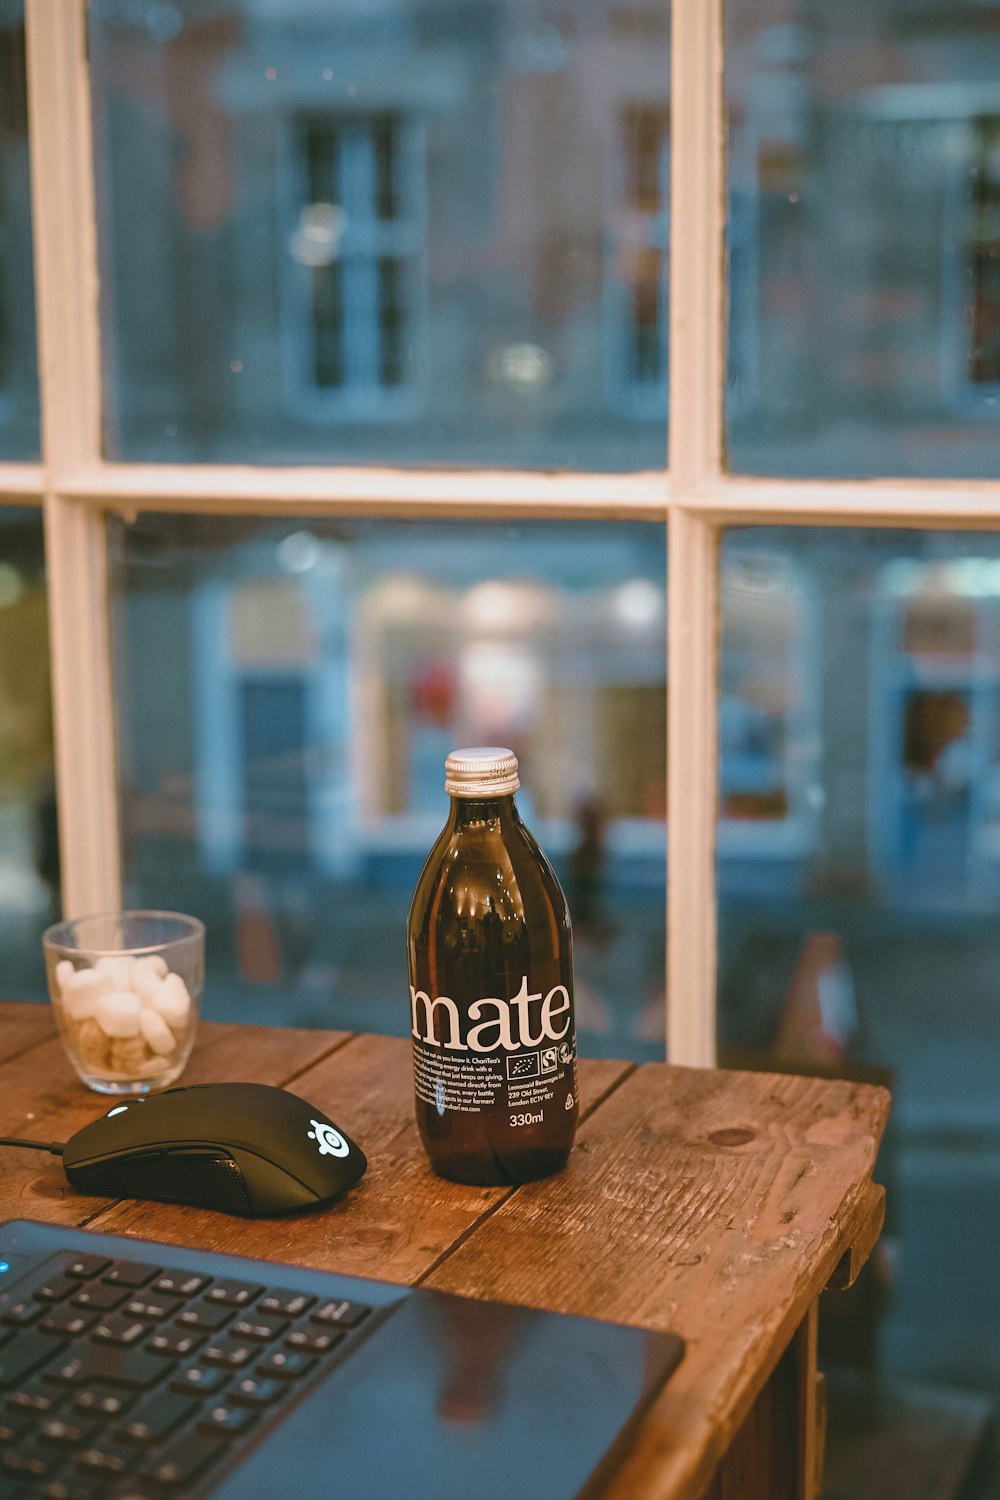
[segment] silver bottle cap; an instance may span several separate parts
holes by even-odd
[[[445,763],[445,790],[449,795],[473,798],[497,797],[513,793],[520,787],[517,757],[508,748],[487,746],[456,749],[449,754]]]

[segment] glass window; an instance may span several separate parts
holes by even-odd
[[[213,1017],[400,1033],[406,1029],[404,937],[406,913],[419,870],[446,816],[443,758],[458,743],[498,743],[512,746],[523,768],[519,806],[563,878],[575,923],[578,1020],[585,1048],[603,1055],[663,1057],[665,877],[665,537],[661,527],[640,524],[285,521],[144,515],[131,525],[113,521],[110,536],[119,701],[119,752],[127,903],[189,909],[207,921],[211,980],[205,1004]]]
[[[92,0],[90,14],[101,253],[108,308],[105,331],[105,449],[109,456],[133,459],[382,462],[626,470],[662,467],[666,460],[669,0],[624,7],[611,0],[580,8],[554,0],[390,0],[323,7],[310,0],[221,0],[207,9],[184,0]]]
[[[775,5],[758,0],[727,0],[727,90],[730,136],[728,455],[732,469],[746,473],[821,476],[995,476],[1000,423],[1000,257],[1000,36],[982,6],[887,1],[865,8]]]
[[[30,200],[23,3],[0,0],[0,461],[34,459],[39,453],[39,425]]]
[[[894,1112],[878,1171],[889,1188],[887,1234],[857,1291],[825,1301],[823,1334],[837,1462],[846,1462],[864,1409],[866,1454],[886,1443],[929,1442],[924,1461],[931,1470],[938,1441],[968,1457],[985,1424],[1000,1377],[1000,1351],[988,1330],[1000,1312],[995,1277],[995,1226],[1000,1207],[995,1158],[1000,1122],[997,1088],[1000,865],[1000,534],[783,528],[731,531],[722,547],[724,630],[720,704],[722,817],[718,846],[720,1055],[727,1065],[834,1074],[892,1084]],[[881,1378],[876,1401],[869,1380],[877,1368]]]
[[[59,916],[59,866],[53,762],[47,612],[41,514],[35,509],[0,506],[0,944],[4,960],[4,995],[11,999],[46,999],[47,993],[40,943],[41,931]]]
[[[292,127],[298,210],[293,252],[286,267],[287,308],[281,324],[300,401],[318,417],[352,414],[364,419],[415,413],[424,246],[423,187],[426,176],[423,133],[398,113],[304,117]]]

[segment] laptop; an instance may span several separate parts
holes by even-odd
[[[26,1500],[165,1500],[212,1495],[220,1500],[271,1500],[280,1496],[426,1500],[572,1500],[599,1495],[643,1413],[683,1356],[680,1338],[599,1321],[262,1261],[21,1220],[0,1224],[0,1495]]]

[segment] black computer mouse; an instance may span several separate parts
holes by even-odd
[[[358,1181],[368,1165],[362,1150],[320,1111],[286,1089],[253,1083],[224,1083],[183,1087],[118,1103],[102,1118],[76,1132],[64,1146],[62,1159],[68,1180],[75,1188],[93,1195],[142,1198],[185,1203],[249,1216],[277,1214],[327,1203]]]

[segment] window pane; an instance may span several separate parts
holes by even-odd
[[[92,0],[90,8],[101,241],[109,303],[105,332],[105,445],[109,456],[138,459],[374,462],[556,467],[632,471],[666,463],[669,2],[657,0],[625,8],[611,0],[576,7],[561,0],[429,0],[322,6],[311,0],[223,0],[207,8],[184,0]]]
[[[788,528],[730,532],[722,552],[723,644],[720,699],[719,954],[719,1041],[724,1062],[890,1082],[894,1113],[877,1172],[889,1190],[884,1243],[859,1290],[827,1301],[821,1351],[831,1379],[832,1463],[842,1465],[850,1452],[913,1451],[928,1472],[944,1472],[944,1452],[967,1454],[983,1428],[986,1410],[1000,1386],[1000,1346],[990,1334],[1000,1313],[995,1267],[1000,1208],[997,998],[1000,968],[1000,535]],[[884,1493],[919,1493],[922,1485],[896,1472]],[[857,1482],[829,1485],[830,1494],[862,1493]],[[855,1424],[861,1410],[870,1424],[863,1442]]]
[[[0,506],[0,947],[4,963],[3,992],[5,998],[46,999],[47,993],[40,943],[41,931],[59,917],[59,869],[53,764],[46,591],[41,514],[35,509]]]
[[[23,3],[0,0],[0,461],[34,459],[39,454],[39,428],[26,97]]]
[[[665,535],[649,525],[308,522],[149,516],[111,527],[126,885],[129,904],[190,909],[207,923],[209,950],[208,1014],[222,1018],[403,1033],[407,1028],[404,933],[409,901],[424,860],[446,818],[443,758],[458,743],[509,743],[522,762],[521,812],[561,874],[574,918],[581,1045],[604,1055],[663,1057],[665,806]]]
[[[798,475],[996,476],[1000,420],[1000,43],[995,6],[883,0],[879,5],[776,5],[759,0],[727,0],[727,80],[730,138],[728,447],[733,470]]]

